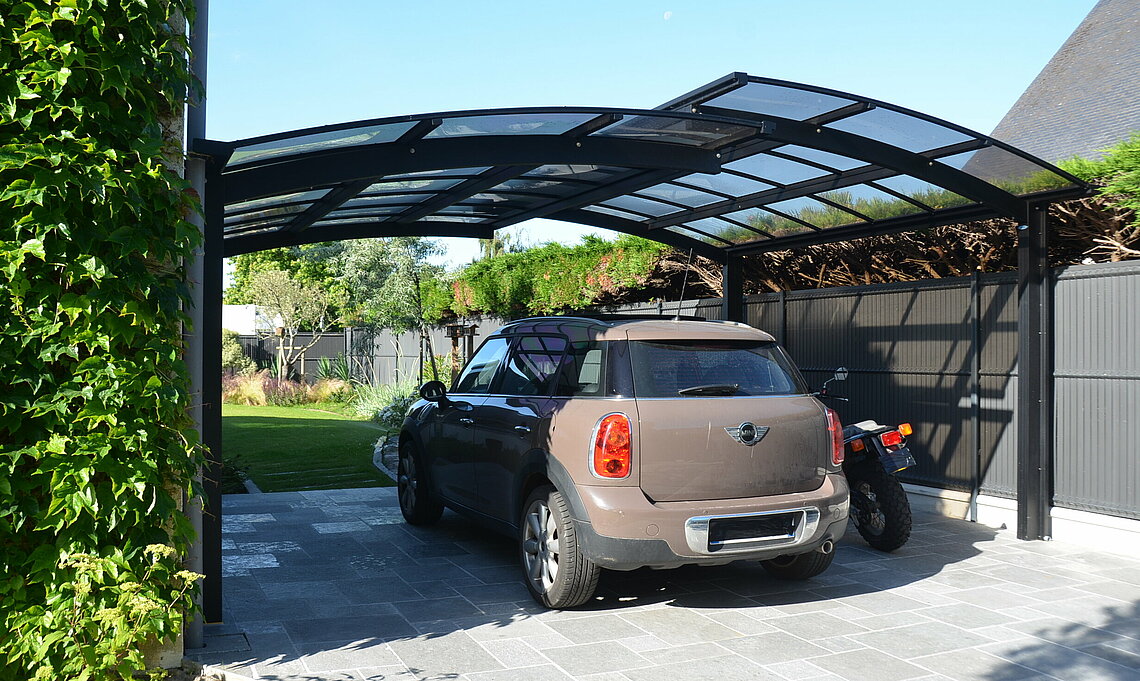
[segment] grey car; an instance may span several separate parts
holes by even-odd
[[[840,469],[843,455],[842,428],[836,415],[810,393],[794,364],[770,335],[743,324],[695,318],[534,317],[509,323],[486,339],[448,390],[438,380],[427,383],[406,417],[400,436],[398,488],[402,514],[410,524],[428,524],[438,520],[445,506],[517,539],[525,581],[536,601],[553,608],[571,608],[592,598],[601,569],[671,568],[688,564],[717,565],[739,560],[759,560],[767,571],[783,579],[807,579],[824,571],[832,562],[834,542],[844,533],[848,512],[848,488]]]

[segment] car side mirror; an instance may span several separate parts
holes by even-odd
[[[442,404],[447,401],[447,393],[446,386],[440,381],[434,379],[423,384],[419,390],[419,395],[425,400]]]

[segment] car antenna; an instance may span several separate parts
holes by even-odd
[[[680,320],[682,305],[684,298],[684,294],[693,254],[693,249],[690,249],[689,252],[684,273],[683,281],[674,321]]]

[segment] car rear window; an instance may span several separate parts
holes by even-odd
[[[781,347],[776,342],[754,341],[632,341],[630,345],[635,391],[639,398],[645,397],[758,396],[804,394],[808,392],[802,377]]]

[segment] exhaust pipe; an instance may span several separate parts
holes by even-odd
[[[820,546],[817,550],[821,553],[826,555],[832,553],[834,549],[834,544],[832,540],[828,539],[822,544]]]

